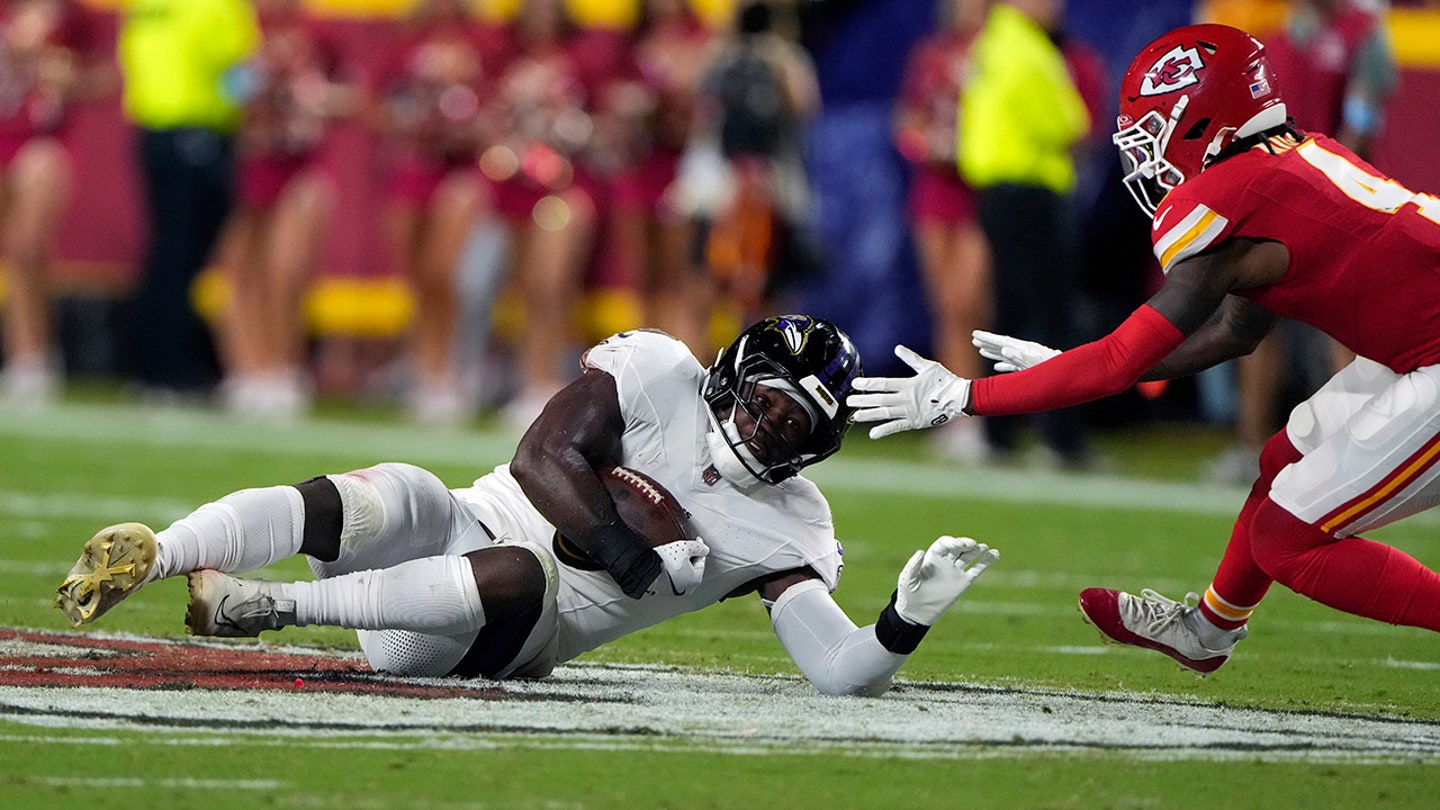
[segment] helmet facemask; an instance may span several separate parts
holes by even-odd
[[[1194,177],[1225,156],[1243,150],[1246,139],[1286,125],[1286,110],[1262,43],[1241,30],[1215,23],[1180,27],[1154,40],[1134,58],[1121,83],[1118,129],[1112,140],[1120,150],[1127,189],[1142,209],[1153,217],[1165,196],[1177,186]]]
[[[1185,174],[1165,158],[1166,150],[1190,98],[1185,96],[1175,103],[1168,120],[1157,110],[1149,111],[1137,121],[1116,133],[1111,139],[1120,150],[1125,185],[1139,206],[1149,215],[1154,215],[1160,203],[1168,193],[1186,179]]]
[[[741,486],[761,482],[776,484],[795,475],[803,468],[837,452],[852,422],[853,410],[845,403],[855,379],[862,374],[860,358],[849,338],[831,322],[802,315],[781,315],[753,324],[730,346],[722,350],[708,370],[701,390],[713,425],[706,440],[719,473]],[[759,385],[789,399],[782,411],[792,404],[809,415],[809,434],[798,437],[793,426],[774,423],[774,406],[765,407],[756,401]]]
[[[804,467],[824,457],[806,450],[817,428],[815,404],[807,400],[782,368],[760,357],[752,357],[732,388],[712,397],[709,402],[714,431],[725,443],[748,475],[766,483],[774,484],[796,475]],[[787,441],[755,400],[757,387],[762,384],[775,389],[777,394],[786,396],[796,401],[810,416],[809,433],[797,442]],[[751,424],[743,431],[735,417],[743,409]],[[747,476],[732,468],[729,478],[743,480]],[[756,447],[770,449],[763,460],[756,451]],[[718,443],[712,441],[712,456]],[[723,455],[717,455],[717,460],[725,459]]]

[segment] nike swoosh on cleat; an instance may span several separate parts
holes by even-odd
[[[215,608],[213,616],[216,626],[233,628],[237,630],[244,630],[239,625],[224,614],[225,607],[231,595],[232,594],[225,594]]]

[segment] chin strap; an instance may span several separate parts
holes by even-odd
[[[707,432],[705,439],[715,468],[726,480],[742,490],[752,489],[764,483],[753,470],[763,467],[740,439],[732,418],[721,422],[711,409],[706,408],[711,424],[711,430]]]

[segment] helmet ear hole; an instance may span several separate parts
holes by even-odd
[[[1213,119],[1208,117],[1199,120],[1183,135],[1183,140],[1195,140],[1203,137],[1206,130],[1207,130]]]

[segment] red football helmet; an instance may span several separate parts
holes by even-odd
[[[1224,25],[1204,24],[1178,28],[1153,41],[1135,58],[1122,81],[1117,131],[1112,139],[1121,152],[1127,186],[1139,205],[1151,215],[1169,190],[1203,170],[1210,161],[1235,140],[1286,124],[1287,112],[1262,43],[1241,30]]]

